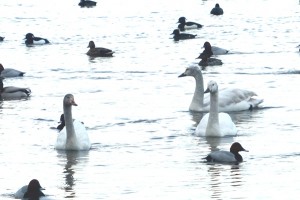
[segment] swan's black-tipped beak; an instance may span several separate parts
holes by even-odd
[[[210,89],[208,88],[203,92],[205,93],[209,93],[210,91]]]
[[[178,78],[187,76],[184,74],[186,73],[182,73],[182,74],[178,76]]]

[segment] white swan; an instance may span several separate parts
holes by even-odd
[[[213,53],[213,55],[224,55],[228,53],[229,51],[223,48],[222,48],[215,46],[211,46],[211,49]]]
[[[255,99],[256,94],[253,92],[248,90],[232,88],[224,89],[219,91],[219,112],[237,111],[250,110],[256,107],[263,102],[263,99]],[[183,77],[190,76],[194,77],[196,81],[196,86],[192,101],[189,108],[190,111],[206,112],[209,111],[210,103],[210,99],[209,95],[204,95],[203,77],[201,70],[198,66],[193,66],[187,68],[185,72],[178,76]]]
[[[26,73],[12,68],[4,68],[2,64],[0,64],[0,76],[8,78],[9,77],[19,77],[24,75]]]
[[[236,135],[237,131],[235,124],[232,121],[231,117],[226,113],[219,113],[218,102],[218,86],[216,82],[211,80],[208,84],[207,91],[206,89],[205,93],[210,93],[210,110],[201,120],[197,126],[195,134],[198,136],[215,137],[233,136]]]
[[[59,150],[89,150],[91,146],[91,144],[85,127],[81,122],[77,120],[73,120],[72,115],[72,105],[77,107],[77,105],[74,100],[74,96],[71,94],[66,94],[63,100],[63,109],[65,122],[65,126],[59,133],[56,144],[55,143],[55,148]]]

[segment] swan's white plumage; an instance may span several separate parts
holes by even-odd
[[[74,120],[73,122],[74,128],[76,135],[76,140],[69,141],[69,144],[67,144],[67,136],[66,127],[63,128],[59,133],[56,143],[55,148],[59,150],[89,150],[91,146],[91,145],[86,128],[79,120]]]
[[[72,106],[78,106],[75,102],[74,97],[72,94],[68,94],[64,96],[63,105],[64,117],[65,123],[65,127],[60,131],[56,141],[55,148],[59,150],[89,150],[91,146],[91,145],[88,134],[85,127],[81,122],[77,120],[73,120],[72,115]]]
[[[210,134],[208,136],[206,133],[207,126],[209,115],[209,113],[205,114],[197,126],[195,133],[196,136],[202,136],[202,137],[206,136],[215,137],[234,136],[237,134],[237,129],[235,125],[232,121],[231,117],[226,113],[219,113],[219,128],[220,132],[215,131],[216,128],[217,130],[217,127],[209,127]]]
[[[226,89],[221,89],[219,92],[219,112],[239,111],[248,110],[256,107],[263,102],[263,99],[257,99],[253,97],[257,96],[255,92],[249,90],[234,88],[228,88]],[[183,73],[178,77],[183,77],[190,76],[194,77],[196,81],[196,85],[195,90],[192,101],[188,110],[200,112],[205,112],[209,111],[210,107],[210,95],[204,93],[204,89],[203,78],[201,70],[198,66],[193,66],[187,68],[184,73]]]
[[[234,136],[238,133],[236,127],[231,118],[227,113],[219,113],[218,102],[218,86],[216,82],[211,80],[208,84],[207,92],[208,90],[210,93],[210,109],[209,113],[204,116],[201,120],[196,129],[196,130],[195,134],[198,136],[215,137]]]

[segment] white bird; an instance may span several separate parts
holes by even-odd
[[[216,82],[211,80],[208,84],[207,89],[204,93],[210,93],[210,108],[209,113],[205,114],[197,126],[195,134],[198,136],[215,137],[234,136],[238,133],[236,127],[231,118],[227,113],[219,113],[218,102],[218,86]]]
[[[3,77],[7,78],[10,77],[19,77],[24,75],[26,73],[12,68],[4,68],[2,64],[0,64],[0,76]]]
[[[229,51],[230,50],[226,50],[226,49],[215,46],[211,46],[211,49],[213,53],[213,55],[224,55],[228,53]]]
[[[74,97],[72,94],[66,94],[63,100],[63,110],[64,114],[65,126],[59,133],[56,144],[55,143],[55,148],[59,150],[89,150],[91,147],[91,145],[88,134],[85,127],[81,122],[77,120],[73,120],[72,115],[72,106],[78,106],[75,102]]]
[[[243,89],[231,88],[226,88],[228,89],[223,89],[219,91],[219,111],[221,112],[236,111],[251,110],[256,107],[263,102],[263,99],[257,99],[253,96],[257,96],[255,92]],[[203,78],[201,70],[198,66],[188,67],[185,72],[178,76],[183,77],[190,76],[194,77],[196,81],[196,85],[195,90],[192,101],[189,108],[190,111],[206,112],[209,111],[210,103],[210,99],[209,95],[204,95],[204,89]]]

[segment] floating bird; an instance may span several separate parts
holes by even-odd
[[[63,110],[64,116],[65,126],[59,133],[55,147],[58,150],[89,150],[91,147],[91,145],[88,134],[85,127],[81,122],[77,120],[73,120],[72,115],[72,106],[78,106],[75,102],[74,97],[72,94],[66,94],[63,100]]]
[[[5,37],[0,36],[0,42],[4,40]]]
[[[211,10],[210,14],[215,15],[223,15],[223,10],[218,3],[214,5],[216,6]]]
[[[211,57],[213,54],[212,48],[210,43],[206,41],[204,44],[204,51],[195,59],[201,59],[201,62],[200,60],[199,65],[203,67],[210,66],[222,65],[223,64],[221,60],[220,59],[212,58]]]
[[[198,136],[213,137],[235,136],[237,134],[237,130],[236,127],[231,118],[227,113],[222,113],[224,112],[219,113],[218,85],[215,81],[211,81],[208,83],[207,90],[203,93],[210,93],[210,106],[209,113],[205,114],[198,125],[197,126],[195,134]]]
[[[171,35],[175,35],[173,37],[175,41],[190,39],[192,39],[196,37],[197,35],[190,34],[186,33],[180,33],[179,29],[175,29],[171,34]]]
[[[48,44],[50,43],[49,40],[48,40],[44,38],[39,37],[35,37],[32,33],[27,33],[25,37],[25,44],[28,46],[35,45],[39,45]]]
[[[241,162],[243,162],[243,158],[242,157],[239,153],[240,151],[244,151],[248,152],[248,150],[246,150],[242,147],[240,143],[236,142],[235,142],[231,145],[230,150],[231,151],[214,151],[208,154],[205,158],[208,162],[222,163],[231,164],[238,164]]]
[[[234,88],[227,88],[219,90],[219,111],[222,112],[236,111],[251,110],[258,107],[263,101],[263,99],[257,99],[253,97],[257,96],[255,92],[249,90]],[[204,91],[203,76],[201,70],[198,66],[187,67],[184,73],[178,76],[183,77],[191,76],[195,78],[196,84],[195,91],[189,109],[191,111],[201,112],[205,112],[209,111],[210,107],[210,96],[206,94],[204,96]]]
[[[12,100],[28,98],[30,96],[31,92],[32,91],[28,88],[23,88],[11,86],[3,87],[3,77],[0,77],[0,95],[3,100]]]
[[[96,6],[97,2],[89,0],[81,0],[79,4],[77,4],[81,7],[91,7]]]
[[[186,18],[184,17],[180,17],[177,23],[179,23],[178,28],[180,31],[184,31],[188,29],[198,29],[203,27],[204,26],[198,23],[192,22],[186,22]]]
[[[112,57],[114,52],[112,50],[105,48],[99,47],[95,47],[95,43],[92,41],[90,41],[88,46],[89,50],[86,54],[92,57]]]
[[[15,193],[15,198],[18,199],[38,200],[39,200],[40,197],[45,196],[43,192],[40,190],[44,190],[43,189],[40,184],[38,180],[36,179],[32,179],[29,183],[29,184],[22,187]]]

